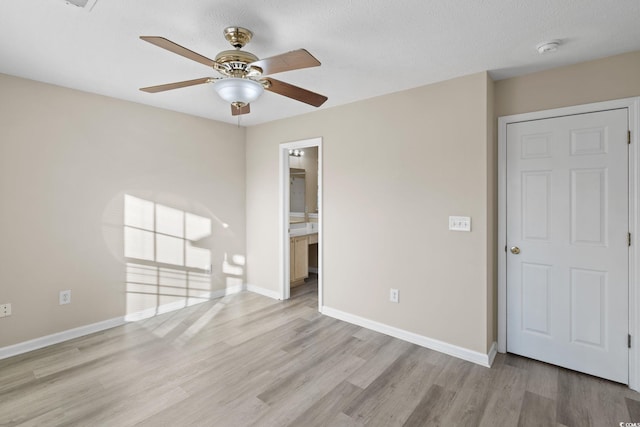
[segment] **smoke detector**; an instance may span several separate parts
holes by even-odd
[[[552,41],[547,41],[539,44],[535,47],[540,54],[544,54],[557,51],[561,43],[560,40],[550,40]]]

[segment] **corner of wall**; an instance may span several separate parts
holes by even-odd
[[[495,106],[495,84],[488,72],[486,75],[487,85],[486,141],[487,145],[487,235],[487,276],[486,280],[487,290],[486,300],[487,312],[487,349],[493,348],[497,335],[497,315],[496,311],[497,303],[497,259],[496,255],[497,247],[497,193],[497,148]]]

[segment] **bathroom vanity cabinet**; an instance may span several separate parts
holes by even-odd
[[[301,236],[290,237],[290,280],[292,286],[298,285],[304,283],[304,279],[308,277],[308,257],[309,235],[305,235]]]

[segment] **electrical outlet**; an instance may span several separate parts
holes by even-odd
[[[391,302],[398,303],[399,301],[399,290],[397,289],[392,289],[394,288],[390,289],[390,295],[389,299]]]
[[[0,306],[0,318],[5,317],[7,317],[11,315],[11,304],[9,303],[1,305]]]
[[[60,291],[59,296],[59,303],[60,305],[69,304],[71,301],[71,290],[63,290],[65,291]]]

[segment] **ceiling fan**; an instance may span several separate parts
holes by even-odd
[[[250,30],[240,27],[229,27],[224,30],[224,36],[235,49],[220,52],[213,60],[201,55],[162,37],[154,36],[140,36],[143,40],[182,56],[210,67],[217,71],[223,77],[206,77],[190,80],[142,88],[139,90],[150,93],[154,93],[201,84],[214,83],[214,88],[220,97],[231,104],[231,111],[234,116],[250,113],[250,103],[254,101],[266,90],[317,107],[321,106],[328,98],[324,96],[296,86],[268,77],[273,74],[293,70],[319,66],[320,62],[307,51],[303,49],[296,50],[264,59],[260,59],[250,52],[241,50],[252,38],[253,34]]]

